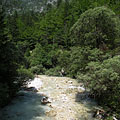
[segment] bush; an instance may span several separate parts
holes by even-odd
[[[52,68],[50,69],[45,72],[46,75],[53,76],[62,76],[60,75],[61,67],[57,66],[58,67]]]
[[[58,66],[60,66],[60,68],[65,70],[65,72],[67,72],[69,68],[70,60],[70,53],[71,55],[70,51],[66,50],[60,50],[59,53],[59,55],[57,59],[58,61]],[[60,69],[60,71],[61,71],[61,70]]]
[[[85,66],[87,65],[89,52],[90,52],[90,47],[72,47],[71,49],[70,56],[69,60],[70,59],[69,61],[71,62],[69,62],[68,73],[70,77],[76,77],[78,71],[82,71],[80,72],[84,71]]]
[[[34,76],[33,75],[29,69],[25,69],[24,67],[20,67],[22,68],[18,69],[18,77],[19,75],[17,83],[20,87],[21,86],[25,83],[30,79],[33,79]]]
[[[45,47],[39,44],[37,44],[31,55],[30,60],[30,66],[32,67],[41,65],[44,67],[42,68],[49,69],[56,66],[57,62],[58,51],[58,47],[57,49],[53,49],[53,46],[51,45],[45,46]]]
[[[66,75],[73,78],[76,78],[77,73],[81,72],[82,73],[86,71],[85,68],[90,61],[95,61],[93,62],[102,61],[111,57],[111,55],[106,53],[106,54],[102,51],[101,50],[96,48],[92,49],[90,48],[92,47],[72,47],[69,51],[65,50],[61,51],[60,55],[59,53],[58,62],[59,66],[64,69]]]
[[[115,57],[107,59],[102,62],[90,62],[86,68],[87,71],[89,71],[85,74],[79,74],[78,76],[79,80],[81,80],[85,81],[87,87],[90,88],[91,92],[94,96],[94,97],[98,99],[99,102],[103,104],[108,106],[109,107],[113,110],[119,112],[120,112],[119,100],[120,96],[120,64],[120,56],[115,56]]]
[[[38,74],[41,75],[39,74],[44,74],[46,70],[43,66],[44,65],[36,65],[38,66],[34,66],[30,68],[31,72],[38,75]]]

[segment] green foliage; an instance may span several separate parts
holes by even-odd
[[[5,105],[6,104],[10,101],[12,97],[14,97],[17,92],[21,86],[22,84],[28,77],[28,76],[32,77],[31,73],[30,73],[25,70],[21,71],[23,70],[19,69],[20,63],[22,63],[21,60],[24,57],[19,56],[19,47],[17,46],[18,34],[16,31],[13,32],[16,32],[14,35],[12,30],[11,32],[9,28],[9,31],[7,27],[6,28],[7,19],[6,21],[6,16],[4,11],[3,6],[0,6],[0,99],[0,107]],[[22,78],[24,78],[24,80],[23,82]],[[19,75],[23,75],[22,77]],[[15,30],[15,29],[17,28],[13,29]]]
[[[59,55],[58,56],[59,52],[58,47],[57,49],[55,44],[54,46],[49,45],[45,47],[39,44],[37,44],[35,48],[31,53],[31,56],[29,58],[31,69],[32,72],[36,74],[44,74],[46,70],[54,67],[58,64],[58,60],[57,59],[59,58],[57,58]]]
[[[78,71],[82,71],[80,72],[84,71],[84,69],[88,61],[88,55],[90,55],[90,48],[88,47],[72,47],[71,50],[71,54],[69,60],[70,58],[70,63],[73,63],[69,65],[69,73],[71,77],[76,77]]]
[[[15,90],[16,85],[14,83],[17,76],[17,66],[18,68],[17,61],[17,57],[16,52],[17,54],[16,50],[17,50],[14,43],[13,42],[9,37],[8,31],[6,25],[6,19],[4,10],[2,6],[0,6],[0,96],[1,98],[0,103],[0,107],[7,103],[10,99],[17,90],[16,88]]]
[[[111,109],[117,111],[118,113],[120,109],[119,105],[120,89],[120,80],[119,82],[120,76],[120,56],[115,56],[115,57],[104,60],[102,61],[104,62],[92,62],[88,63],[88,64],[86,68],[87,72],[86,74],[80,74],[78,78],[86,82],[87,87],[89,87],[92,93],[99,101],[100,102],[105,105],[109,106]]]
[[[40,64],[44,66],[45,67],[47,67],[52,66],[52,62],[49,55],[49,50],[48,52],[49,48],[48,49],[43,47],[39,44],[37,44],[35,49],[33,51],[31,55],[31,66],[33,66],[40,65]]]
[[[92,0],[58,0],[55,6],[51,6],[49,3],[43,12],[39,13],[33,10],[32,11],[24,10],[17,12],[13,13],[6,18],[3,11],[0,11],[0,76],[0,99],[2,95],[4,97],[0,100],[0,104],[6,103],[5,99],[15,94],[21,85],[22,85],[29,79],[33,77],[33,74],[43,74],[59,76],[67,76],[76,78],[77,77],[81,80],[85,81],[86,85],[91,89],[91,92],[105,104],[112,106],[116,111],[116,108],[118,112],[118,102],[117,100],[119,96],[119,86],[118,82],[119,78],[119,56],[112,57],[116,55],[120,55],[119,51],[120,51],[119,45],[120,43],[120,21],[118,16],[120,12],[119,8],[120,2],[111,0],[98,0],[100,1]],[[16,0],[13,5],[17,5],[17,8],[19,8],[22,2]],[[47,0],[41,1],[46,7]],[[8,28],[5,27],[7,22]],[[34,4],[39,2],[37,0]]]
[[[42,64],[36,66],[34,66],[30,68],[31,72],[38,75],[43,74],[45,74],[46,69],[44,68]]]
[[[18,24],[17,26],[17,21],[18,15],[16,11],[13,16],[8,16],[9,20],[8,21],[9,31],[12,37],[12,40],[14,40],[14,42],[18,42],[20,36],[19,37],[20,34],[19,33]]]
[[[31,71],[30,70],[23,67],[22,67],[17,70],[18,72],[18,77],[19,75],[17,82],[19,86],[21,86],[26,83],[29,79],[33,79],[34,77]]]
[[[99,49],[95,48],[93,49],[89,47],[71,47],[70,50],[61,50],[59,51],[59,55],[57,61],[58,61],[58,65],[65,70],[67,76],[73,77],[76,78],[77,73],[84,72],[86,72],[85,68],[90,61],[95,61],[93,62],[102,61],[111,57],[112,56],[108,53],[106,53],[106,54]]]
[[[89,45],[93,47],[101,48],[102,46],[102,49],[113,48],[115,48],[116,44],[116,39],[118,39],[120,34],[120,26],[118,17],[116,16],[114,12],[109,9],[105,7],[97,7],[93,9],[90,9],[84,12],[80,17],[80,18],[74,25],[71,29],[71,34],[72,38],[71,41],[73,45],[80,45],[82,46]],[[107,47],[106,45],[107,43]]]
[[[70,60],[70,51],[66,50],[60,50],[58,53],[59,55],[57,59],[58,59],[58,62],[59,66],[62,66],[60,67],[65,69],[65,72],[68,68],[69,62],[70,64],[69,58]]]
[[[45,72],[46,75],[53,76],[61,76],[61,72],[60,74],[61,70],[61,68],[62,67],[58,66],[54,68],[52,68],[50,69]]]

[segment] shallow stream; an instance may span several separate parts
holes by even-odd
[[[93,112],[92,112],[95,107],[97,107],[97,104],[92,100],[89,97],[88,98],[86,92],[84,95],[84,87],[83,89],[81,88],[80,90],[80,87],[76,80],[64,77],[52,77],[41,75],[36,78],[30,83],[29,83],[28,87],[36,87],[37,90],[38,88],[38,92],[35,93],[35,92],[24,90],[20,91],[14,100],[7,106],[3,108],[0,112],[0,120],[97,120],[92,117]],[[47,96],[50,98],[51,102],[50,104],[44,105],[41,104],[41,99],[44,97],[42,96]]]

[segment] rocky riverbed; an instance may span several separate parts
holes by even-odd
[[[93,112],[92,112],[95,107],[97,107],[96,103],[92,100],[88,98],[84,88],[81,83],[81,86],[79,82],[78,84],[77,81],[73,79],[65,77],[52,77],[43,75],[39,75],[32,81],[28,84],[28,87],[31,87],[37,89],[37,92],[29,90],[21,90],[18,94],[16,98],[7,106],[0,111],[0,120],[95,120],[92,116]],[[41,104],[41,99],[42,101],[43,96],[47,96],[50,100],[51,103],[49,103],[45,105]]]

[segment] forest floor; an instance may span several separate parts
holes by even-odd
[[[84,88],[82,87],[80,87],[80,83],[73,79],[65,77],[52,77],[43,75],[39,75],[38,78],[34,78],[37,80],[37,86],[33,83],[31,82],[29,85],[37,87],[38,90],[39,88],[39,91],[35,93],[35,92],[28,91],[26,90],[20,91],[17,97],[7,106],[0,111],[0,120],[94,120],[92,117],[92,113],[93,109],[97,106],[95,102],[87,97],[86,96],[84,93]],[[41,104],[41,100],[43,97],[44,96],[48,96],[51,102],[51,103],[44,105]]]

